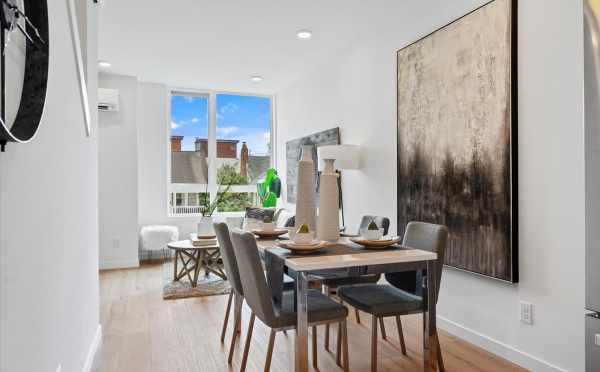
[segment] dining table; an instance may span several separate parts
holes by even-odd
[[[436,268],[437,253],[398,245],[394,245],[383,249],[371,250],[352,242],[349,238],[343,237],[336,242],[332,242],[321,250],[310,254],[302,254],[294,253],[280,246],[281,241],[274,239],[257,239],[258,247],[265,264],[268,281],[273,293],[274,301],[278,302],[282,296],[284,274],[294,278],[297,316],[297,328],[295,338],[295,372],[308,372],[308,291],[310,284],[327,278],[356,277],[362,275],[421,270],[426,271],[423,282],[423,294],[426,298],[427,307],[423,317],[423,371],[437,371],[437,355],[436,308]]]

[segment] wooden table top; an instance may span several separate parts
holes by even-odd
[[[437,259],[437,254],[432,252],[417,249],[407,248],[408,249],[388,250],[374,250],[352,254],[332,255],[320,254],[308,255],[304,257],[285,258],[286,266],[297,272],[345,268],[360,266],[366,266],[386,264],[432,261]],[[278,240],[258,240],[259,249],[266,250],[273,248],[278,247]],[[354,244],[347,238],[340,238],[336,244]]]

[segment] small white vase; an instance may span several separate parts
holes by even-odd
[[[312,158],[312,154],[313,146],[310,145],[306,146],[302,146],[302,155],[298,165],[298,170],[296,204],[296,227],[299,228],[303,223],[309,226],[310,231],[315,231],[316,227],[315,189],[315,185],[314,162]]]
[[[213,226],[213,221],[212,217],[204,216],[203,216],[200,221],[197,225],[197,233],[198,237],[202,238],[203,237],[213,237],[215,236],[215,232]]]
[[[339,200],[338,177],[334,169],[334,159],[324,159],[325,167],[320,177],[320,186],[319,211],[317,232],[320,240],[333,241],[337,241],[339,238]]]

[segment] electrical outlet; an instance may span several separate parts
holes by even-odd
[[[120,238],[118,237],[113,237],[112,241],[113,245],[112,243],[114,249],[117,250],[119,249],[120,245]]]
[[[533,323],[533,305],[530,303],[524,302],[520,302],[520,321],[525,324],[532,325]]]

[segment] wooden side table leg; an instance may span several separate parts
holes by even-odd
[[[177,281],[177,277],[178,267],[177,263],[178,259],[179,251],[177,250],[175,251],[174,260],[174,266],[173,281]]]
[[[192,287],[196,287],[197,286],[198,278],[200,270],[201,263],[204,256],[204,250],[200,251],[196,251],[198,252],[194,255],[195,259],[195,268],[193,280]]]

